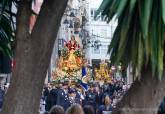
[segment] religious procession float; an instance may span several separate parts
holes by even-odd
[[[107,83],[111,83],[111,81],[115,79],[115,80],[120,81],[122,78],[122,69],[121,64],[117,66],[112,65],[111,67],[109,66],[108,68],[108,63],[110,63],[105,61],[105,60],[102,60],[99,66],[99,68],[95,68],[95,82],[99,82],[101,85]]]
[[[111,82],[112,78],[111,70],[112,69],[108,68],[108,66],[107,62],[106,62],[102,60],[99,66],[99,68],[95,68],[95,81],[101,83],[99,84],[103,84],[107,82]]]
[[[87,83],[90,77],[90,73],[87,67],[86,66],[86,61],[84,57],[83,51],[80,46],[78,42],[75,40],[75,36],[72,36],[70,41],[66,42],[66,43],[61,52],[58,63],[55,70],[53,71],[53,75],[52,80],[56,83],[68,81],[71,81],[73,83],[80,83],[78,82],[82,81]],[[85,76],[82,75],[83,71],[85,67]]]
[[[101,84],[107,83],[111,82],[114,78],[121,79],[121,74],[118,69],[118,68],[113,66],[109,67],[108,68],[108,63],[104,60],[100,62],[99,68],[95,68],[93,74],[90,68],[88,68],[87,60],[85,59],[83,51],[78,42],[76,41],[75,36],[72,36],[70,41],[66,42],[64,46],[61,50],[60,56],[59,56],[56,68],[53,70],[52,75],[52,81],[55,83],[62,83],[68,81],[72,83],[73,84],[79,84],[83,82],[84,83],[97,82]],[[92,77],[93,75],[94,73],[94,77]]]

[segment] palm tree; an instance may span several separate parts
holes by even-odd
[[[112,54],[110,60],[116,63],[121,62],[127,66],[130,64],[132,65],[134,77],[137,78],[127,93],[123,98],[116,109],[113,113],[114,114],[152,114],[156,113],[159,106],[159,104],[165,95],[165,91],[163,91],[165,84],[165,80],[164,73],[165,69],[164,67],[165,63],[164,59],[165,43],[165,0],[103,0],[103,1],[97,13],[101,13],[105,18],[108,23],[112,18],[116,18],[118,22],[118,25],[114,33],[111,44],[110,44],[108,52]]]
[[[0,50],[3,54],[4,55],[10,56],[10,58],[13,54],[12,49],[13,44],[14,46],[15,38],[15,26],[14,19],[16,15],[11,9],[12,9],[12,3],[15,7],[16,5],[16,0],[3,0],[1,1],[0,2]]]

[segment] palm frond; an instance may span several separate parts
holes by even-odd
[[[12,5],[16,5],[17,4],[17,0],[2,0],[0,3],[0,45],[1,49],[0,51],[4,54],[10,56],[12,56],[12,51],[11,46],[12,44],[15,40],[15,31],[16,27],[15,29],[14,25],[15,24],[13,19],[16,18],[16,14],[13,12],[12,11]]]
[[[165,0],[161,0],[162,7],[161,11],[162,9],[163,20],[165,24]]]
[[[164,55],[165,33],[165,0],[108,0],[103,0],[102,4],[98,10],[98,14],[100,13],[104,16],[106,17],[106,22],[108,19],[108,23],[114,16],[118,21],[118,25],[115,31],[111,42],[109,48],[108,52],[111,53],[111,61],[118,62],[123,60],[126,66],[130,63],[132,63],[134,71],[138,71],[138,73],[140,73],[143,66],[146,65],[151,65],[153,74],[154,75],[158,74],[160,80],[162,78],[163,72],[164,60],[163,62]],[[133,73],[137,74],[137,72]]]

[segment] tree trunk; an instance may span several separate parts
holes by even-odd
[[[155,76],[152,76],[151,70],[149,69],[144,69],[144,72],[142,72],[142,77],[140,80],[136,80],[132,85],[130,89],[128,91],[124,96],[121,101],[117,104],[117,108],[114,110],[112,114],[157,114],[157,113],[159,106],[165,95],[165,79],[164,77],[161,81],[157,79],[159,78]]]
[[[16,68],[13,74],[10,87],[9,88],[7,94],[5,98],[5,101],[2,112],[1,114],[36,114],[38,113],[41,94],[42,91],[45,78],[50,61],[52,51],[55,39],[57,35],[58,29],[60,25],[61,18],[63,14],[67,4],[67,0],[45,0],[43,4],[35,25],[31,34],[30,36],[29,31],[29,23],[30,9],[30,5],[29,0],[22,0],[19,5],[17,21],[17,31],[16,36],[17,42],[15,60],[16,58]]]

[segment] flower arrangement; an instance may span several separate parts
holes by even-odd
[[[75,51],[74,54],[76,57],[82,57],[82,54],[81,49],[80,51],[79,49]]]
[[[71,82],[76,83],[80,83],[81,79],[77,76],[73,76],[75,75],[69,77],[67,76],[59,76],[55,78],[52,82],[54,84],[63,83],[70,80]]]
[[[69,51],[68,48],[63,48],[61,51],[61,56],[65,59],[67,59],[69,55]]]

